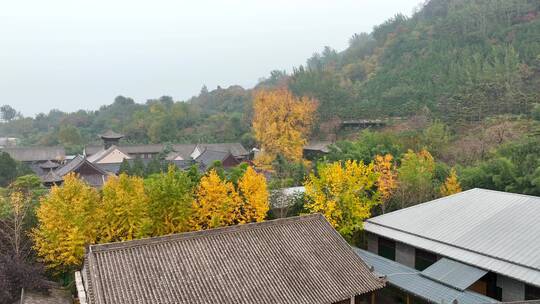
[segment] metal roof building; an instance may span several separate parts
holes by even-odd
[[[370,234],[383,237],[419,249],[430,252],[447,259],[437,261],[432,270],[424,275],[435,280],[463,289],[467,287],[484,274],[488,272],[495,273],[532,286],[540,287],[540,197],[536,197],[481,189],[473,189],[456,194],[372,218],[364,222],[364,229]],[[469,277],[467,281],[458,281],[464,277]]]
[[[389,260],[370,252],[356,248],[355,251],[368,265],[373,267],[375,273],[384,277],[387,281],[387,283],[415,296],[425,300],[431,303],[445,303],[443,304],[458,303],[476,304],[499,303],[496,300],[471,291],[463,290],[459,290],[427,278],[419,271],[396,262]]]

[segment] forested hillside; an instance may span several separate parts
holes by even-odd
[[[274,70],[268,78],[262,80],[254,89],[287,86],[296,95],[314,97],[319,101],[318,114],[318,126],[340,119],[361,118],[409,117],[428,112],[430,119],[440,119],[452,128],[476,124],[490,116],[505,114],[528,116],[540,98],[540,1],[533,0],[431,0],[410,17],[398,15],[375,27],[371,33],[356,33],[350,38],[348,49],[338,52],[327,46],[321,53],[315,54],[290,74]],[[28,145],[64,145],[74,151],[80,150],[81,146],[96,139],[98,133],[110,128],[123,133],[128,141],[140,143],[202,141],[211,142],[241,140],[248,145],[253,143],[250,128],[252,105],[252,90],[234,86],[209,91],[204,85],[199,95],[187,101],[173,101],[169,96],[139,104],[126,97],[118,96],[111,105],[104,106],[96,111],[80,111],[68,114],[57,110],[31,118],[15,115],[8,109],[2,112],[6,121],[0,125],[0,135],[20,137]],[[318,135],[324,137],[328,131],[322,128]]]
[[[350,47],[339,53],[329,48],[309,59],[305,67],[299,67],[292,76],[290,87],[297,94],[314,94],[321,102],[320,114],[323,118],[335,115],[350,117],[409,116],[426,107],[442,119],[449,121],[478,121],[489,115],[505,113],[523,114],[529,112],[533,103],[539,100],[538,86],[540,77],[540,2],[523,0],[431,0],[410,19],[400,14],[373,29],[372,33],[356,34],[350,38]]]

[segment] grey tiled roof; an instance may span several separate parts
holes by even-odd
[[[179,153],[185,160],[189,159],[191,154],[198,145],[202,152],[205,149],[209,149],[214,151],[229,152],[236,157],[240,157],[248,155],[250,153],[239,143],[218,143],[216,144],[172,144],[171,146],[173,151]],[[142,154],[146,153],[150,154],[159,153],[165,150],[166,146],[165,144],[131,144],[127,145],[118,145],[117,147],[123,152],[129,154]],[[103,150],[103,145],[89,145],[85,147],[85,155],[89,156]]]
[[[250,153],[243,147],[243,145],[239,143],[216,143],[214,144],[200,144],[196,145],[200,148],[201,151],[208,150],[224,152],[230,152],[233,156],[237,157],[246,156]]]
[[[77,155],[77,156],[65,165],[55,170],[55,173],[60,176],[64,176],[71,172],[75,171],[76,170],[84,164],[86,164],[91,167],[93,168],[100,173],[104,175],[108,175],[106,171],[93,164],[87,160],[87,159],[80,155]]]
[[[392,239],[483,269],[492,271],[540,287],[540,215],[540,197],[479,189],[473,189],[467,191],[372,218],[363,223],[366,231]]]
[[[201,164],[202,168],[205,170],[213,164],[214,162],[219,161],[223,161],[232,153],[228,152],[216,151],[208,150],[204,150],[195,160],[196,162]]]
[[[451,304],[455,299],[459,303],[474,304],[497,303],[498,301],[488,297],[468,290],[462,291],[435,281],[421,275],[419,271],[364,250],[356,248],[357,254],[369,265],[374,267],[374,272],[382,276],[386,276],[386,279],[389,284],[407,292],[408,293],[421,298],[432,303]]]
[[[173,151],[178,152],[178,153],[184,160],[188,160],[191,158],[191,154],[194,150],[196,146],[196,144],[174,144],[173,146],[172,144]]]
[[[63,147],[19,147],[15,148],[4,148],[0,150],[7,152],[14,160],[29,162],[36,161],[57,160],[61,160],[65,158],[65,151]]]
[[[319,151],[325,153],[331,152],[330,151],[329,146],[333,144],[333,142],[329,141],[312,141],[303,147],[304,150],[308,150]]]
[[[363,294],[383,287],[384,283],[370,272],[367,266],[346,242],[320,214],[291,218],[139,240],[90,246],[87,253],[85,264],[87,292],[90,304],[158,303],[221,304],[256,304],[260,303],[287,304],[327,304],[346,299],[358,294]]]

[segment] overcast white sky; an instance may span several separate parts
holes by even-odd
[[[400,12],[410,15],[422,0],[283,0],[261,1],[254,0],[214,1],[207,0],[179,1],[96,0],[88,1],[68,0],[26,1],[0,0],[0,104],[10,104],[25,115],[32,115],[55,108],[65,111],[81,109],[95,109],[104,104],[110,104],[117,95],[130,96],[138,102],[168,94],[176,100],[184,100],[198,93],[204,83],[211,90],[218,85],[225,87],[236,83],[248,88],[275,69],[291,71],[292,67],[304,64],[307,58],[327,45],[339,50],[346,48],[348,39],[353,33],[371,31],[372,27]]]

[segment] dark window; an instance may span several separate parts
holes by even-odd
[[[366,293],[368,294],[359,295],[355,296],[354,304],[367,304],[371,303],[371,293]]]
[[[382,237],[378,237],[378,255],[379,255],[386,258],[391,260],[395,260],[396,250],[396,248],[395,241],[391,240]]]
[[[540,299],[540,288],[538,287],[533,286],[529,285],[525,285],[525,300],[536,300]]]
[[[433,264],[437,261],[437,256],[434,254],[430,252],[415,248],[415,269],[422,271],[427,268]]]

